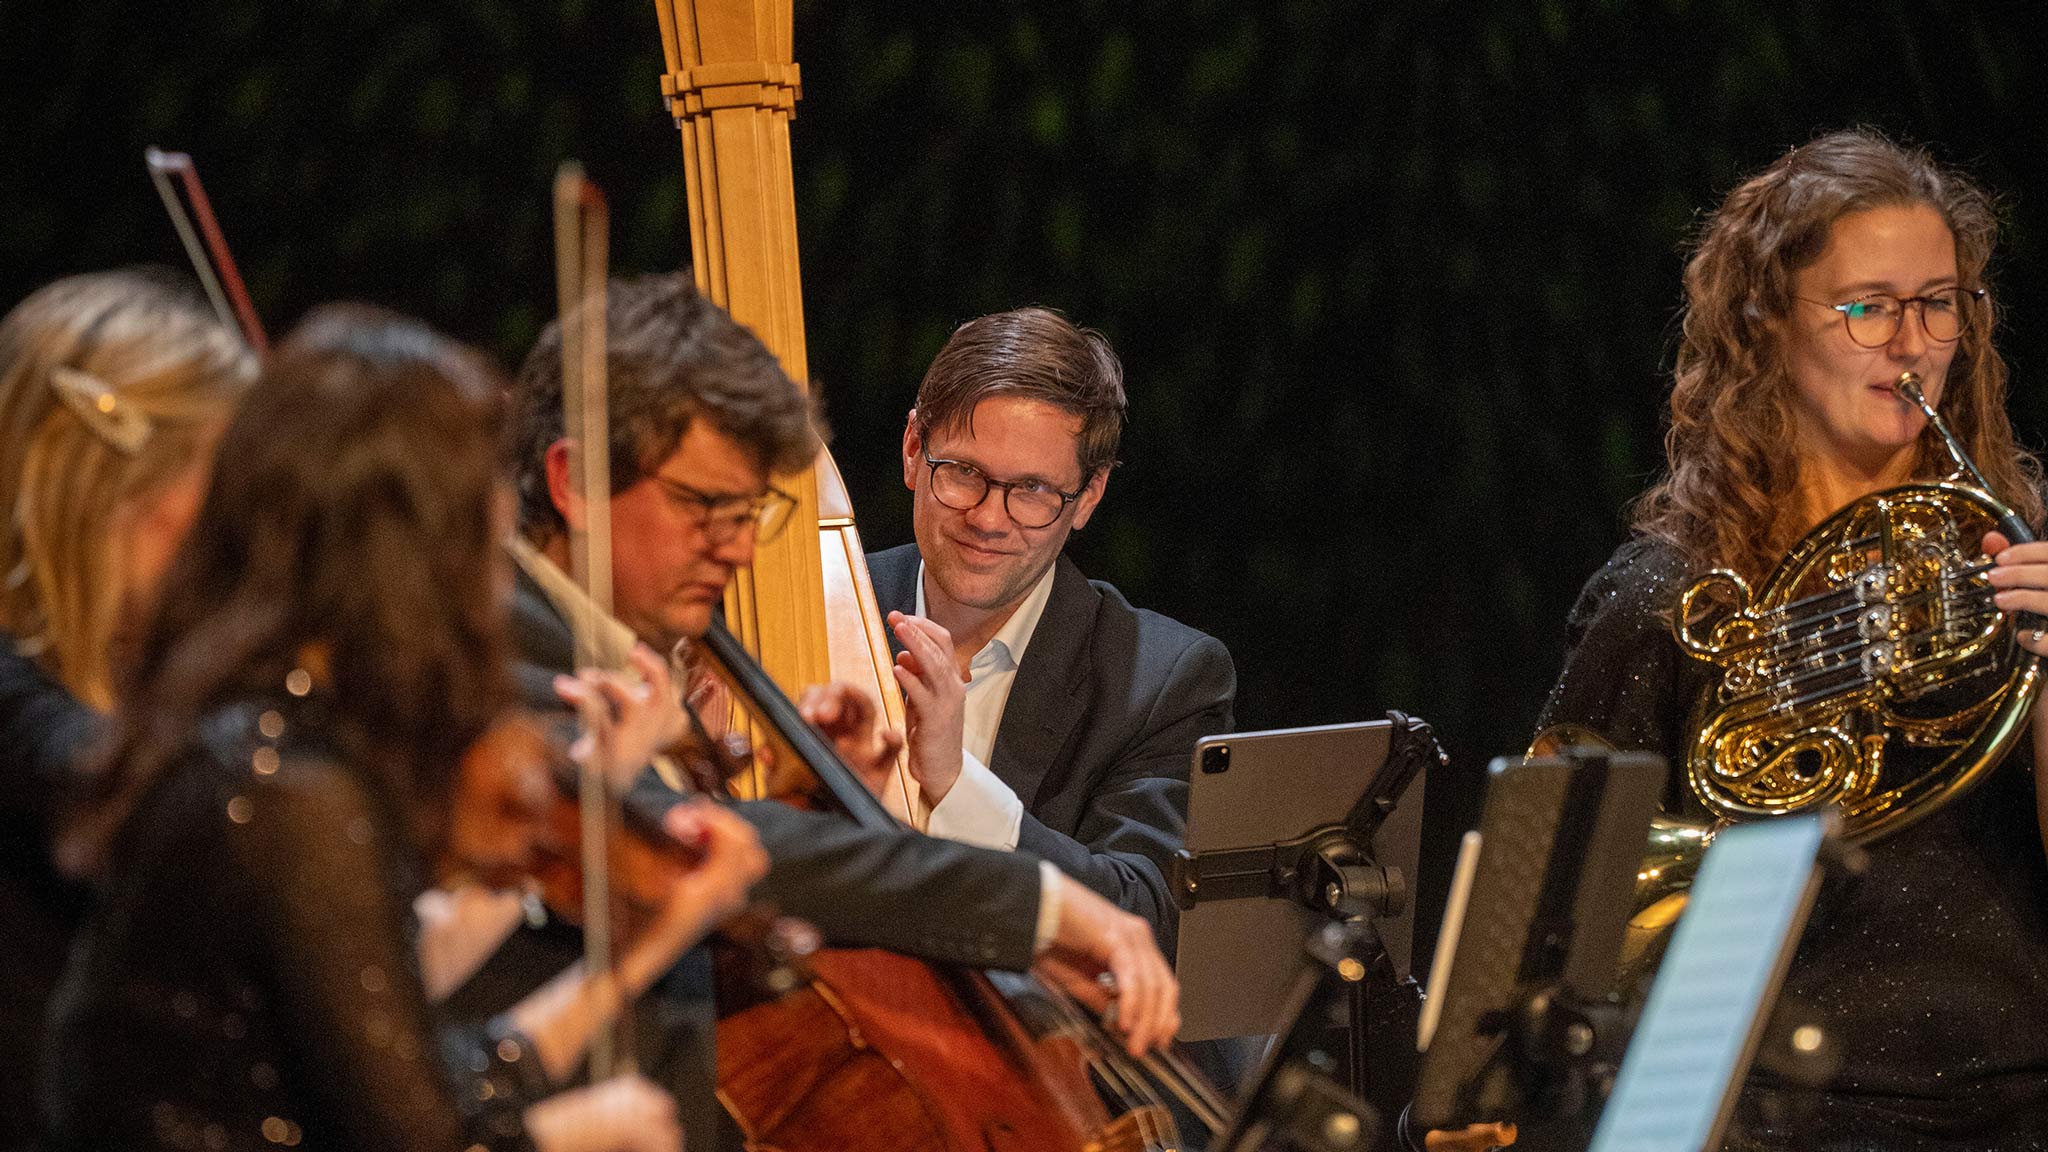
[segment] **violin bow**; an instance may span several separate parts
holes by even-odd
[[[268,352],[268,340],[190,155],[182,152],[167,152],[152,146],[144,150],[147,169],[189,259],[220,321],[259,356]]]
[[[613,609],[606,327],[609,211],[605,197],[574,160],[559,167],[553,189],[557,289],[562,345],[564,436],[569,442],[570,482],[584,506],[583,527],[570,526],[571,575],[586,595],[570,619],[577,669],[602,666],[596,630]],[[579,780],[586,972],[610,974],[617,985],[617,952],[614,948],[609,847],[621,804],[603,764],[582,765]],[[633,1071],[629,1015],[623,1002],[615,1024],[607,1020],[596,1032],[590,1044],[590,1078],[599,1080]]]

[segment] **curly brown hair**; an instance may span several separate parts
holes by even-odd
[[[1802,522],[1792,385],[1779,332],[1792,307],[1794,276],[1822,256],[1835,222],[1848,213],[1885,206],[1925,204],[1937,210],[1954,235],[1960,283],[1982,288],[1998,230],[1998,205],[1963,173],[1941,165],[1923,148],[1903,146],[1870,129],[1829,133],[1795,149],[1735,188],[1702,227],[1684,275],[1685,301],[1666,438],[1668,475],[1639,499],[1632,518],[1636,531],[1674,543],[1697,564],[1729,567],[1749,579],[1761,578],[1811,525]],[[1941,395],[1943,415],[2000,497],[2033,525],[2042,520],[2041,465],[2017,443],[2005,409],[2008,368],[1992,344],[1994,308],[1971,307]],[[1913,471],[1918,477],[1945,473],[1950,462],[1931,426],[1921,434]]]

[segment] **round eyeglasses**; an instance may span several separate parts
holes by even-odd
[[[1845,303],[1833,303],[1802,297],[1796,299],[1829,308],[1841,314],[1851,341],[1864,348],[1879,348],[1888,345],[1900,332],[1909,306],[1918,304],[1921,325],[1929,341],[1939,344],[1952,343],[1960,337],[1967,307],[1986,298],[1985,289],[1948,288],[1924,295],[1902,297],[1886,293],[1870,294]]]
[[[787,525],[796,506],[795,498],[773,487],[758,495],[742,496],[709,494],[657,473],[648,473],[649,477],[673,500],[698,509],[701,529],[713,546],[728,543],[750,526],[754,530],[757,543],[765,543],[776,538]]]
[[[1002,491],[1005,512],[1022,528],[1034,529],[1048,527],[1063,514],[1066,505],[1078,499],[1082,491],[1066,492],[1040,480],[1000,481],[992,479],[973,465],[958,461],[932,458],[926,452],[924,459],[931,472],[931,492],[941,505],[957,511],[970,511],[980,506],[993,488]]]

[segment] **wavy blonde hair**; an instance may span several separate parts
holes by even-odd
[[[113,701],[112,645],[121,622],[125,545],[117,524],[124,510],[177,477],[226,418],[255,375],[255,361],[198,298],[166,271],[135,269],[78,275],[52,283],[24,299],[0,321],[0,505],[8,519],[0,537],[0,626],[80,700],[105,710]],[[123,447],[109,425],[64,402],[52,373],[81,372],[107,390],[102,409],[147,422],[147,437]]]
[[[1835,221],[1848,213],[1885,206],[1925,204],[1938,211],[1954,235],[1959,278],[1965,287],[1983,287],[1999,224],[1995,201],[1963,174],[1938,164],[1924,149],[1904,147],[1867,128],[1829,133],[1795,149],[1734,189],[1702,227],[1684,276],[1685,299],[1666,442],[1668,475],[1640,498],[1632,515],[1635,530],[1676,544],[1696,564],[1726,566],[1752,580],[1763,576],[1810,526],[1801,522],[1793,392],[1780,335],[1792,305],[1794,275],[1821,257]],[[2032,525],[2042,521],[2041,466],[2016,441],[2005,408],[2008,369],[1992,344],[1994,308],[1970,307],[1941,398],[1942,413],[2001,499]],[[1916,477],[1948,472],[1949,460],[1931,426],[1917,444]]]

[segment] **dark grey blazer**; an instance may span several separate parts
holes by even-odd
[[[1151,921],[1166,955],[1174,956],[1178,911],[1167,884],[1170,857],[1184,838],[1190,754],[1197,738],[1229,730],[1236,678],[1232,661],[1222,642],[1164,616],[1133,607],[1111,584],[1086,579],[1070,558],[1059,558],[1049,599],[1012,684],[988,767],[1018,795],[1025,807],[1018,848],[1041,855],[1122,907]],[[883,611],[914,611],[919,554],[913,544],[867,556],[878,603]]]

